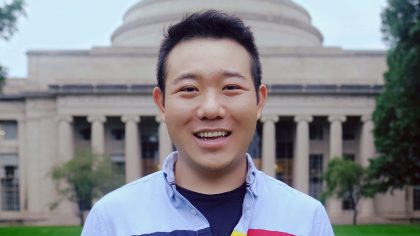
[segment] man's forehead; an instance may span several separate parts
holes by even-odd
[[[232,64],[245,62],[245,65],[250,65],[249,59],[251,58],[247,50],[240,44],[233,39],[225,38],[194,38],[192,39],[185,40],[179,43],[172,49],[167,58],[166,65],[182,63],[182,61],[187,60],[192,63],[195,61],[190,61],[190,57],[193,57],[197,60],[201,60],[205,61],[212,57],[218,57],[223,54],[226,57],[231,57],[236,59],[228,62]]]
[[[177,51],[181,49],[195,48],[199,49],[204,47],[208,47],[210,45],[226,44],[235,45],[235,47],[237,47],[242,48],[244,52],[247,52],[246,48],[244,47],[239,43],[235,40],[230,38],[212,38],[198,37],[196,38],[192,38],[180,41],[179,43],[175,45],[171,51],[168,56],[168,58],[172,55]],[[198,52],[203,53],[203,50]]]
[[[168,57],[166,65],[166,72],[167,78],[175,79],[174,83],[185,78],[193,79],[201,76],[210,77],[226,77],[251,78],[251,61],[248,52],[240,45],[232,40],[222,39],[208,40],[210,39],[198,39],[184,42],[174,49]]]

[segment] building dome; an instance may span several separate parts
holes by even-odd
[[[162,33],[167,26],[181,19],[186,13],[207,9],[216,9],[231,13],[240,17],[251,27],[255,35],[256,40],[258,47],[321,47],[323,39],[321,34],[318,29],[312,26],[309,13],[303,8],[290,0],[184,0],[142,0],[133,6],[126,12],[122,25],[116,29],[112,36],[112,46],[138,46],[155,47],[159,45],[162,37]]]

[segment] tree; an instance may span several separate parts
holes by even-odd
[[[384,192],[390,189],[398,189],[408,185],[420,185],[420,147],[419,143],[420,137],[420,0],[388,0],[389,6],[383,11],[382,16],[384,39],[391,45],[387,55],[388,70],[385,74],[385,83],[383,92],[377,97],[375,110],[373,115],[375,144],[378,154],[376,159],[371,160],[370,171],[371,178],[376,180],[377,191]]]
[[[336,157],[329,162],[326,172],[322,175],[327,184],[326,189],[322,194],[321,198],[324,200],[329,197],[336,195],[340,199],[349,199],[351,203],[354,207],[353,212],[353,224],[356,225],[357,223],[357,213],[358,215],[357,207],[359,200],[363,197],[373,197],[374,192],[367,177],[367,168],[362,167],[361,165],[353,161],[340,158]]]
[[[14,0],[9,3],[4,4],[4,6],[0,6],[0,39],[5,40],[9,40],[15,32],[17,30],[16,25],[17,20],[19,16],[25,15],[24,7],[26,3],[22,0]],[[2,91],[2,87],[5,81],[7,74],[6,69],[0,65],[0,92]]]
[[[116,172],[113,168],[109,158],[95,155],[90,151],[78,151],[74,158],[61,166],[54,167],[52,171],[52,178],[56,181],[59,195],[77,204],[78,208],[78,216],[80,220],[80,224],[84,225],[84,212],[91,209],[94,200],[100,197],[114,189],[124,184],[124,176]],[[60,199],[52,205],[52,209],[56,207],[62,199]]]

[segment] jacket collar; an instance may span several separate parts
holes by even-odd
[[[175,189],[175,185],[176,183],[174,170],[176,161],[177,161],[178,157],[178,152],[174,151],[167,156],[162,166],[162,169],[164,177],[171,190],[169,191],[168,192],[171,198],[175,195],[174,194],[173,190]],[[251,190],[252,193],[256,198],[257,194],[257,186],[256,179],[258,171],[254,164],[251,156],[247,153],[246,155],[248,170],[247,169],[246,182],[247,188]]]

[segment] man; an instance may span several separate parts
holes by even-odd
[[[153,97],[177,151],[170,154],[164,162],[162,170],[133,182],[109,194],[95,204],[88,217],[82,235],[212,235],[216,236],[237,235],[328,235],[333,235],[330,223],[323,206],[317,201],[264,174],[256,169],[251,158],[246,152],[254,133],[257,121],[260,116],[267,98],[267,87],[261,83],[261,69],[258,54],[252,33],[239,18],[215,11],[206,11],[190,15],[179,23],[170,27],[160,48],[157,72],[158,87],[153,90]]]

